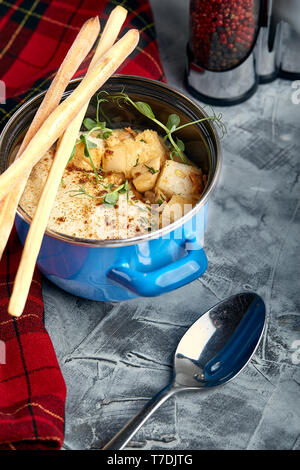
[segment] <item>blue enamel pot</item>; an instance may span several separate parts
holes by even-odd
[[[159,230],[124,240],[113,240],[105,241],[80,239],[48,230],[44,237],[38,260],[38,268],[48,279],[66,291],[78,296],[99,301],[120,301],[142,296],[157,296],[181,287],[201,276],[207,268],[207,260],[203,247],[204,232],[206,226],[209,197],[216,184],[220,170],[221,156],[218,136],[211,121],[205,121],[196,125],[187,127],[178,132],[178,137],[185,142],[187,156],[201,167],[207,175],[207,184],[201,199],[192,210],[175,222]],[[203,118],[207,116],[204,110],[179,92],[160,82],[135,76],[115,75],[101,89],[114,93],[124,89],[132,99],[148,102],[159,120],[166,122],[169,114],[174,113],[179,115],[182,123]],[[0,152],[1,166],[2,172],[13,158],[14,151],[45,94],[41,93],[23,105],[13,116],[3,130],[0,140]],[[117,127],[125,124],[135,127],[152,128],[157,130],[148,119],[128,106],[120,108],[110,103],[105,103],[105,112],[110,118],[112,125]],[[19,206],[15,222],[20,241],[24,243],[30,224],[30,218]],[[87,115],[95,116],[95,102],[92,98]],[[78,79],[71,82],[64,96],[68,95],[78,84]]]

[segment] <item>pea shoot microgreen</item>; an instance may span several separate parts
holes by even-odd
[[[109,138],[112,132],[112,130],[106,127],[106,122],[97,122],[90,118],[86,118],[83,122],[84,125],[88,131],[89,136],[92,132],[99,131],[96,137],[98,138],[105,139]]]
[[[119,199],[119,193],[115,191],[111,191],[113,192],[107,193],[107,194],[104,198],[104,202],[108,205],[110,205],[115,206],[117,203]]]
[[[124,102],[131,105],[142,114],[151,120],[164,130],[166,134],[165,137],[169,142],[173,149],[170,154],[171,159],[178,155],[184,163],[188,163],[184,153],[185,147],[184,142],[177,137],[174,141],[173,133],[178,131],[188,126],[209,120],[214,121],[224,135],[226,131],[226,127],[222,120],[222,114],[216,114],[213,110],[213,115],[209,116],[180,125],[180,117],[176,114],[170,114],[166,124],[164,124],[156,118],[152,109],[149,104],[141,101],[134,101],[123,91],[116,94],[109,95],[110,99],[116,102],[120,107],[122,102]]]
[[[75,143],[69,159],[68,162],[69,163],[74,157],[76,153],[76,148],[77,144],[81,142],[80,139],[77,139]]]
[[[125,180],[124,187],[120,189],[119,193],[121,194],[126,193],[127,199],[128,201],[129,197],[129,192],[130,188],[129,185],[128,180]]]
[[[90,153],[89,149],[92,148],[96,148],[97,146],[98,145],[86,138],[88,137],[84,134],[81,134],[80,137],[81,142],[83,142],[84,146],[84,155],[89,159],[95,175],[97,183],[99,183],[100,179],[100,176],[96,168]]]
[[[96,112],[96,120],[88,117],[84,119],[83,123],[88,132],[88,136],[95,131],[99,131],[96,138],[108,139],[112,133],[112,129],[108,128],[105,121],[100,121],[100,107],[101,103],[108,101],[107,98],[104,98],[103,95],[108,95],[108,93],[104,91],[98,93],[96,97],[97,101]],[[70,162],[73,158],[75,156],[77,144],[82,141],[82,135],[79,140],[77,140],[72,151],[69,161]],[[93,145],[88,144],[89,148],[93,148]],[[102,114],[104,114],[103,112],[102,110]],[[96,147],[96,143],[94,146]],[[97,179],[97,174],[96,177]]]
[[[104,95],[108,95],[108,93],[104,91],[98,93],[96,97],[97,101],[96,112],[96,119],[89,118],[89,117],[84,119],[83,123],[88,132],[89,136],[92,132],[96,131],[100,131],[97,135],[98,138],[106,139],[111,136],[112,131],[110,128],[106,127],[106,122],[104,121],[100,121],[100,109],[101,103],[109,101],[107,100],[108,99],[102,96]],[[102,113],[103,115],[103,110]]]
[[[84,185],[77,185],[79,189],[76,189],[68,191],[68,193],[73,193],[69,195],[72,197],[81,196],[85,196],[89,197],[93,199],[103,199],[103,202],[107,205],[111,206],[115,206],[117,203],[119,199],[119,194],[127,193],[127,200],[129,196],[129,184],[127,179],[122,185],[120,185],[116,188],[105,194],[98,196],[93,195],[88,193],[86,190]],[[112,189],[112,185],[111,183],[110,189]]]

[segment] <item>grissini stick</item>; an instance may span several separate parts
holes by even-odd
[[[76,115],[97,91],[102,85],[115,71],[135,48],[139,39],[139,30],[131,29],[98,61],[89,74],[85,76],[78,86],[51,114],[42,125],[19,158],[12,163],[5,172],[0,175],[0,199],[2,199],[13,187],[17,180],[22,178],[26,172],[36,164],[62,134],[68,125]]]
[[[100,26],[98,17],[90,19],[84,23],[74,41],[56,74],[30,126],[18,151],[16,158],[20,156],[30,141],[46,119],[58,105],[65,90],[71,79],[95,42],[100,30]],[[0,261],[13,225],[18,204],[28,179],[25,177],[15,185],[13,191],[4,198],[0,204]],[[28,169],[27,176],[31,173]]]
[[[77,138],[83,120],[88,106],[87,102],[76,117],[67,128],[59,142],[52,165],[33,218],[30,225],[16,277],[12,294],[9,306],[9,313],[15,316],[20,316],[24,309],[31,283],[36,262],[42,241],[47,225],[51,210],[53,206],[59,185],[63,176],[64,170],[67,164]],[[95,64],[110,48],[114,43],[126,18],[127,12],[123,7],[117,6],[109,16],[87,73],[88,74]]]
[[[113,9],[108,18],[100,38],[99,43],[96,49],[95,53],[88,70],[89,71],[95,64],[113,45],[116,40],[126,18],[128,11],[120,5]],[[86,104],[86,109],[88,106]]]

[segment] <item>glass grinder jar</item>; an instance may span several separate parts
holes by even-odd
[[[255,61],[253,52],[265,6],[265,0],[190,0],[190,35],[188,47],[188,60],[186,82],[191,93],[197,96],[200,100],[214,104],[234,104],[245,100],[256,90],[258,79],[255,70]]]

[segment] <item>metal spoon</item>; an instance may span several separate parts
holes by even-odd
[[[250,360],[257,347],[263,332],[266,315],[264,302],[256,293],[239,293],[219,303],[204,314],[191,326],[179,342],[174,359],[174,375],[170,384],[153,397],[137,415],[105,446],[102,450],[117,449],[123,449],[146,421],[162,403],[175,393],[180,391],[205,389],[222,385],[238,375]]]

